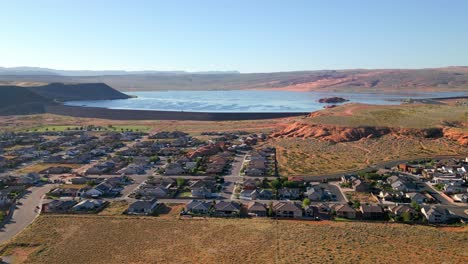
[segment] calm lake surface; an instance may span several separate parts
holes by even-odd
[[[80,101],[69,101],[64,105],[92,107],[98,107],[114,109],[155,110],[205,112],[309,112],[322,109],[325,104],[318,103],[317,100],[324,97],[331,97],[336,96],[345,98],[353,102],[384,105],[393,104],[400,104],[401,100],[410,98],[417,99],[443,97],[468,96],[466,92],[415,93],[401,94],[363,93],[340,93],[306,92],[270,91],[258,90],[232,90],[228,91],[163,91],[141,92],[128,92],[127,94],[137,98],[114,100]]]

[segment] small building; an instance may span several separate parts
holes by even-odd
[[[43,212],[48,213],[65,213],[69,211],[77,202],[73,200],[53,200],[49,202],[44,204],[43,203],[42,210]]]
[[[239,199],[246,200],[253,200],[257,199],[258,195],[258,191],[256,190],[243,190],[240,192]]]
[[[355,181],[354,181],[352,185],[353,185],[353,189],[357,192],[367,192],[369,189],[369,185],[365,182],[359,179]]]
[[[381,220],[385,218],[385,214],[381,206],[377,205],[361,205],[360,208],[360,210],[362,214],[363,219],[372,220]]]
[[[185,171],[182,166],[178,163],[169,163],[165,166],[164,175],[181,175],[185,173]]]
[[[347,204],[340,204],[332,207],[332,209],[335,213],[337,217],[351,219],[355,219],[356,217],[356,210],[349,205]]]
[[[397,206],[391,207],[389,210],[391,213],[392,214],[396,216],[401,216],[405,214],[409,214],[413,216],[418,214],[416,210],[415,210],[411,207],[407,205],[399,205]]]
[[[219,216],[228,217],[239,216],[240,214],[240,205],[237,203],[233,202],[219,201],[214,205],[215,215]]]
[[[454,201],[456,202],[467,203],[468,201],[468,193],[459,193],[461,194],[456,194],[452,196]]]
[[[297,204],[293,202],[277,202],[273,204],[273,211],[276,217],[295,218],[299,218],[303,216],[303,212],[301,207]]]
[[[406,197],[410,199],[412,203],[413,202],[414,202],[418,204],[422,204],[426,202],[427,200],[426,196],[425,196],[420,193],[414,192],[409,192],[411,193],[406,193]]]
[[[429,223],[446,223],[450,218],[451,220],[451,215],[449,211],[447,209],[438,207],[430,206],[432,207],[424,207],[421,209],[421,213],[422,213]]]
[[[104,200],[90,199],[86,199],[73,206],[72,210],[76,212],[84,212],[97,211],[102,208],[105,204],[106,203]]]
[[[273,194],[270,190],[265,189],[261,189],[263,190],[260,190],[257,198],[260,199],[266,200],[270,200],[272,198]]]
[[[149,215],[153,214],[159,205],[159,204],[156,199],[154,199],[150,201],[148,200],[140,200],[136,201],[131,204],[130,205],[127,211],[128,214],[135,215]]]
[[[212,205],[212,203],[207,201],[193,200],[191,200],[186,206],[186,211],[187,211],[194,214],[200,214],[202,215],[207,214],[210,212]]]
[[[160,198],[167,197],[169,193],[169,189],[165,186],[161,185],[157,185],[153,186],[154,185],[146,185],[144,184],[139,187],[135,192],[136,195],[139,195],[143,197]]]
[[[289,199],[296,200],[300,198],[300,189],[298,188],[289,188],[286,187],[279,189],[279,195],[281,199]]]
[[[267,216],[267,209],[265,205],[265,204],[253,201],[247,205],[247,211],[250,216],[260,217],[264,217]]]

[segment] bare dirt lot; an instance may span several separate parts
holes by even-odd
[[[322,263],[326,262],[353,263],[411,263],[467,263],[468,253],[464,250],[468,245],[468,228],[459,228],[456,232],[432,227],[403,225],[399,224],[314,222],[262,220],[223,219],[183,220],[145,217],[105,216],[41,216],[36,222],[3,248],[2,255],[19,262],[34,263]]]

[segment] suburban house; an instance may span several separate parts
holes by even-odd
[[[463,193],[467,192],[468,190],[468,188],[465,186],[460,185],[452,182],[444,185],[444,193],[448,194]]]
[[[378,195],[377,194],[378,198],[382,199],[382,201],[401,201],[405,196],[406,195],[402,192],[394,191],[380,191]]]
[[[396,191],[407,192],[408,190],[408,188],[404,182],[400,180],[398,180],[394,182],[391,185],[392,189]]]
[[[82,185],[82,184],[86,184],[88,180],[89,182],[90,180],[90,178],[84,177],[75,177],[70,179],[71,184]]]
[[[381,206],[377,205],[361,205],[360,208],[360,210],[362,214],[363,219],[374,220],[380,220],[385,218],[385,214],[383,209]]]
[[[279,195],[281,199],[299,199],[300,195],[300,189],[298,188],[289,188],[285,187],[280,189],[279,190]]]
[[[211,190],[204,186],[200,186],[202,187],[192,187],[191,190],[191,197],[198,198],[211,198],[212,194]]]
[[[78,192],[79,189],[73,188],[62,188],[58,187],[49,192],[48,194],[52,196],[59,197],[73,197],[77,196]]]
[[[246,167],[244,171],[245,175],[250,176],[261,176],[265,175],[267,166],[265,157],[264,157],[257,153],[253,153],[255,154],[251,154],[251,156],[246,157]]]
[[[407,193],[404,195],[412,201],[418,204],[422,204],[426,202],[427,200],[426,196],[423,195],[419,193],[415,192],[409,192],[411,193]]]
[[[416,215],[418,214],[416,210],[415,210],[411,207],[407,205],[399,205],[397,206],[391,207],[389,210],[393,215],[397,216],[401,216],[404,214]]]
[[[266,205],[258,202],[252,201],[247,206],[247,211],[250,216],[263,217],[267,216],[267,210]]]
[[[140,200],[136,201],[129,205],[129,207],[127,211],[128,214],[135,215],[149,215],[153,214],[159,205],[159,204],[156,199],[152,199],[154,200]]]
[[[166,186],[160,185],[154,185],[142,184],[136,191],[135,189],[135,194],[144,197],[160,198],[167,197],[169,194],[169,190]]]
[[[53,200],[51,201],[43,204],[42,207],[42,211],[46,213],[64,213],[69,211],[73,206],[77,204],[77,202],[73,200]]]
[[[333,205],[332,209],[335,213],[337,217],[343,218],[354,219],[356,218],[356,210],[349,205],[347,204],[339,204],[334,206]]]
[[[242,186],[243,190],[253,190],[257,188],[257,181],[252,179],[246,179],[248,180],[244,180],[244,183],[243,181]]]
[[[118,184],[111,182],[105,181],[100,183],[93,188],[90,189],[85,192],[85,196],[92,197],[99,197],[104,196],[115,195],[119,193],[122,189]]]
[[[29,173],[25,175],[17,178],[16,180],[17,184],[24,185],[33,185],[37,184],[40,180],[41,178],[39,174],[35,173]]]
[[[145,169],[142,165],[132,164],[131,164],[126,167],[118,171],[117,172],[117,173],[125,175],[138,175],[143,174],[145,173]]]
[[[353,189],[357,192],[367,192],[369,189],[369,185],[365,182],[359,179],[357,180],[356,180],[352,183]]]
[[[421,209],[421,213],[422,213],[429,223],[444,223],[451,219],[451,215],[449,211],[446,209],[432,206],[430,207],[424,207]]]
[[[275,202],[273,205],[273,213],[274,213],[276,217],[294,218],[298,218],[303,216],[303,212],[301,207],[297,204],[293,202]]]
[[[240,206],[238,203],[232,202],[219,201],[214,205],[215,215],[220,216],[239,216],[240,214]]]
[[[90,200],[91,199],[86,199],[73,206],[72,210],[78,212],[83,212],[96,211],[104,206],[106,202],[103,200],[98,200],[94,199]]]
[[[198,181],[194,181],[188,184],[191,191],[191,195],[192,197],[201,198],[210,198],[212,197],[212,193],[215,187],[215,181],[199,180]]]
[[[273,193],[269,190],[265,189],[261,189],[263,190],[260,190],[257,198],[260,199],[268,200],[272,199]]]
[[[312,201],[321,201],[322,199],[323,194],[323,190],[317,187],[311,186],[312,187],[307,187],[306,193],[305,191],[303,195]]]
[[[90,168],[87,170],[86,170],[85,174],[90,175],[100,175],[108,173],[110,173],[112,169],[114,169],[116,165],[115,164],[114,162],[108,161],[106,162],[100,163],[95,165],[95,166]]]
[[[212,203],[207,201],[193,200],[191,200],[186,206],[186,211],[187,211],[194,214],[207,214],[210,212],[212,205]]]
[[[181,175],[185,173],[185,171],[182,166],[178,163],[168,163],[164,168],[164,175]]]
[[[343,184],[352,185],[353,182],[359,179],[357,175],[346,174],[341,177],[341,181]]]
[[[13,198],[12,200],[10,194],[10,190],[11,189],[8,188],[0,190],[0,207],[6,206],[11,204],[13,202]]]
[[[319,208],[315,205],[309,205],[304,208],[305,215],[311,217],[317,217],[319,214]]]
[[[456,194],[452,196],[454,201],[458,202],[467,203],[468,201],[468,193],[459,193],[461,194]]]
[[[257,190],[243,190],[240,192],[239,199],[246,200],[253,200],[257,199],[257,198],[259,194]]]

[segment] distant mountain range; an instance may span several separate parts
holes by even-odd
[[[135,72],[119,71],[65,71],[30,67],[10,68],[0,68],[0,84],[7,85],[34,86],[55,82],[66,83],[104,83],[121,91],[147,91],[170,90],[224,90],[257,89],[301,91],[348,92],[407,92],[450,91],[468,91],[468,67],[459,66],[453,67],[422,69],[383,69],[371,70],[365,69],[343,70],[333,70],[286,72],[260,73],[218,72],[198,72],[194,73],[181,71],[160,72],[156,71],[139,71]]]
[[[198,72],[176,71],[139,71],[107,70],[102,71],[82,70],[59,70],[47,68],[33,67],[0,67],[0,75],[48,75],[71,76],[94,76],[117,75],[169,75],[192,74],[239,74],[239,71],[204,71]]]

